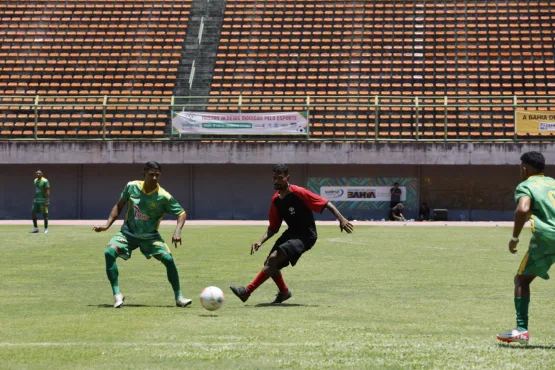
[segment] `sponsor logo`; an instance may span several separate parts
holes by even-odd
[[[141,220],[145,221],[149,220],[149,216],[142,213],[137,205],[134,205],[133,207],[135,218],[135,220]]]
[[[539,122],[540,128],[540,130],[545,131],[555,131],[555,122]]]
[[[375,190],[367,191],[353,191],[349,190],[347,194],[347,198],[350,199],[369,199],[376,198],[376,194]]]
[[[322,195],[327,198],[330,199],[339,198],[344,194],[344,190],[342,189],[325,189]]]
[[[290,207],[289,210],[290,214],[293,215],[295,214],[295,208],[294,207]]]

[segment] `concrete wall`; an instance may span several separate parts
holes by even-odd
[[[451,220],[510,220],[514,209],[513,194],[519,175],[518,166],[501,166],[361,165],[294,165],[290,166],[291,182],[305,186],[307,177],[418,177],[420,199],[427,202],[431,208],[449,208]],[[52,185],[51,219],[105,219],[127,181],[141,178],[142,164],[90,164],[74,165],[30,164],[15,165],[0,165],[0,219],[29,219],[34,190],[32,183],[36,169],[42,169]],[[270,165],[207,164],[203,165],[181,164],[163,164],[162,184],[187,210],[190,217],[196,219],[266,219],[273,190]],[[382,210],[361,214],[345,214],[351,218],[362,219],[380,219],[386,216]],[[407,217],[413,218],[417,217],[417,209],[406,210]],[[332,215],[325,211],[318,219],[331,219]],[[546,174],[551,174],[548,167]]]
[[[555,163],[555,143],[540,144],[486,143],[427,143],[321,142],[233,143],[205,143],[194,141],[166,141],[157,142],[93,141],[66,142],[60,141],[8,141],[0,142],[0,164],[32,164],[36,163],[51,164],[117,164],[142,163],[153,159],[166,164],[269,164],[277,162],[283,162],[291,164],[319,164],[402,165],[515,165],[519,163],[520,154],[526,151],[535,150],[543,152],[548,163]]]

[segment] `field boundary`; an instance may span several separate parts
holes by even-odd
[[[443,221],[431,222],[412,222],[368,221],[352,221],[353,225],[358,226],[395,226],[424,227],[512,227],[513,221],[478,221],[474,222],[468,221],[455,221],[447,222]],[[269,221],[261,220],[190,220],[186,222],[186,226],[267,226]],[[50,220],[49,224],[55,226],[88,226],[103,225],[106,220]],[[5,225],[32,225],[31,220],[0,220],[0,226]],[[316,224],[322,226],[338,226],[338,221],[317,221]],[[164,220],[161,225],[175,225],[175,221],[171,220]],[[113,225],[116,226],[123,224],[123,220],[117,220]],[[42,227],[42,222],[39,218],[39,227]]]

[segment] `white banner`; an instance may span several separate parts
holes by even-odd
[[[343,201],[366,202],[373,202],[382,201],[391,202],[391,195],[390,190],[392,186],[361,187],[355,186],[322,186],[320,189],[320,195],[325,198],[331,201]],[[406,201],[406,187],[398,187],[402,190],[401,199],[402,202]]]
[[[306,135],[307,131],[308,121],[305,113],[293,112],[267,113],[269,114],[247,113],[242,114],[226,113],[188,112],[184,111],[177,114],[173,117],[172,124],[175,130],[184,134],[218,134],[247,135],[274,135],[278,134],[293,135]]]

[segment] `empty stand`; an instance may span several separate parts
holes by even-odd
[[[188,22],[191,0],[148,0],[144,1],[124,0],[113,1],[101,0],[67,0],[19,1],[1,0],[0,5],[0,95],[35,95],[46,96],[59,95],[82,96],[117,95],[138,95],[146,97],[163,97],[172,95],[175,84]],[[68,110],[58,106],[45,105],[38,114],[41,130],[51,136],[97,136],[102,109],[93,105],[84,106],[77,110]],[[110,125],[107,136],[163,136],[168,120],[168,110],[145,109],[138,105],[129,109],[108,109],[104,116]],[[15,109],[13,105],[3,107],[0,131],[3,137],[27,136],[30,124],[34,127],[34,115],[27,109]],[[77,103],[69,99],[70,104]]]
[[[555,77],[554,47],[555,3],[547,1],[370,1],[228,0],[224,17],[218,54],[211,87],[211,95],[233,95],[337,96],[337,101],[348,101],[350,95],[378,95],[386,98],[381,103],[391,102],[391,106],[374,110],[373,105],[347,108],[344,104],[316,107],[311,111],[312,137],[334,138],[375,136],[390,139],[414,138],[417,127],[422,136],[431,139],[444,137],[446,127],[448,137],[462,139],[475,137],[506,139],[514,137],[513,107],[499,107],[514,95],[546,97],[540,104],[555,103]],[[478,96],[463,107],[443,109],[443,96],[456,99],[461,96]],[[423,105],[418,110],[402,106],[407,97],[420,97]]]

